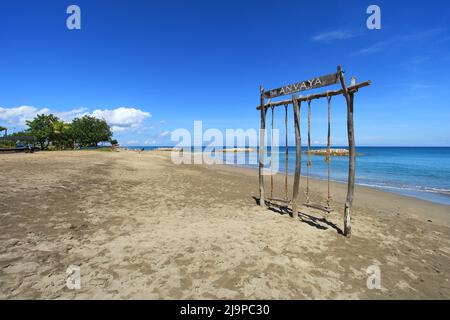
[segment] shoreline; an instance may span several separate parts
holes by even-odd
[[[372,186],[367,186],[355,183],[355,199],[359,196],[357,190],[362,191],[366,197],[368,194],[370,198],[385,198],[394,203],[402,202],[406,203],[411,202],[408,211],[408,216],[421,220],[426,220],[433,219],[444,225],[450,226],[450,205],[421,198],[398,192],[394,192]],[[218,168],[226,170],[231,169],[240,174],[245,172],[248,175],[257,177],[258,168],[243,165],[231,164],[202,164],[197,166],[212,170]],[[343,201],[346,193],[347,183],[343,181],[334,180],[330,180],[331,190],[334,186],[341,194],[341,207],[344,208]],[[320,191],[325,195],[325,186],[327,182],[326,178],[322,179],[317,177],[310,177],[310,182],[312,182],[314,189],[314,184],[321,184]],[[300,200],[304,198],[302,193],[305,189],[306,175],[301,175],[300,192]],[[278,172],[275,179],[280,186],[284,185],[284,173]],[[291,187],[293,182],[293,174],[289,173],[288,178],[289,188],[289,192],[292,193]],[[267,186],[270,180],[270,176],[265,176],[266,194],[268,189]],[[169,159],[170,157],[167,152],[161,151],[161,154]],[[432,207],[434,210],[422,210],[428,206]],[[394,210],[394,206],[387,206],[386,209]],[[159,150],[148,150],[154,153],[159,153]],[[358,201],[354,200],[354,204],[359,205]],[[376,200],[371,203],[378,205]],[[130,149],[124,152],[132,152]],[[429,211],[424,215],[422,212]],[[191,154],[194,155],[193,151]]]
[[[361,183],[355,182],[355,186],[358,186],[380,191],[395,195],[407,197],[413,199],[429,202],[429,203],[442,205],[450,207],[450,194],[445,193],[437,191],[424,191],[411,189],[392,186],[384,186],[372,185]],[[449,200],[449,204],[441,200],[431,200],[425,196],[421,196],[422,192],[424,194],[436,194],[442,196],[448,196]],[[240,168],[253,170],[257,172],[258,168],[253,167],[249,166],[232,164],[224,164],[227,166],[234,166]],[[310,179],[322,181],[327,181],[327,177],[311,176],[310,175]],[[346,181],[331,179],[330,178],[330,182],[338,183],[347,185]],[[288,176],[293,178],[293,173],[289,173]],[[277,172],[280,174],[284,176],[284,172]],[[306,176],[302,174],[301,177],[306,179]],[[398,192],[394,191],[391,191],[391,189],[399,190]],[[411,195],[414,193],[418,195]]]
[[[393,194],[404,196],[415,199],[419,199],[425,201],[436,204],[450,206],[450,194],[441,190],[437,187],[429,187],[436,190],[431,191],[427,190],[425,186],[424,189],[415,189],[411,187],[407,186],[403,187],[392,185],[383,185],[371,184],[362,182],[358,182],[358,177],[356,177],[356,181],[355,185],[366,187],[386,192]],[[234,166],[242,168],[246,168],[257,171],[258,169],[257,165],[233,164],[231,163],[226,165]],[[323,181],[327,181],[327,177],[315,175],[309,178]],[[346,180],[341,180],[331,179],[332,182],[346,183]],[[145,150],[145,151],[156,152],[161,150],[155,149]],[[247,151],[241,150],[242,154],[247,153]],[[293,172],[289,172],[289,176],[293,176]],[[193,152],[189,153],[193,155],[197,153]],[[284,175],[284,172],[278,172]],[[302,178],[307,176],[301,175]],[[163,151],[167,151],[165,147]],[[409,146],[404,148],[410,148]],[[131,151],[132,149],[128,149]]]
[[[387,191],[372,187],[355,184],[354,206],[361,207],[364,200],[370,199],[369,205],[376,207],[380,206],[386,211],[390,210],[395,211],[397,203],[407,204],[408,210],[405,210],[406,216],[423,221],[431,220],[440,222],[440,224],[450,226],[450,206],[410,196]],[[237,165],[222,164],[218,165],[202,165],[205,169],[213,170],[217,169],[227,171],[233,171],[239,174],[244,174],[247,176],[253,176],[257,177],[257,171],[253,168],[241,167]],[[340,207],[336,210],[343,215],[344,202],[347,186],[346,182],[330,180],[331,190],[335,189],[340,196]],[[325,180],[310,177],[310,181],[313,192],[320,192],[326,195],[326,190],[327,180]],[[284,174],[274,176],[274,181],[280,188],[277,193],[281,192],[284,185]],[[303,193],[305,189],[306,177],[302,175],[300,182],[300,199],[304,198]],[[293,175],[288,175],[289,195],[293,194],[291,188],[293,181]],[[270,182],[270,176],[265,176],[266,193],[268,193]],[[380,199],[384,200],[388,203],[378,203]],[[361,199],[360,194],[362,194],[363,202]],[[254,188],[257,189],[257,183]]]

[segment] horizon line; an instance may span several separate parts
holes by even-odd
[[[399,148],[450,148],[450,145],[446,146],[434,145],[427,146],[423,146],[417,145],[418,146],[399,145],[395,146],[395,145],[358,145],[355,147],[366,147],[371,148],[369,147]],[[205,145],[201,146],[187,146],[190,147],[202,147],[221,148],[219,147],[226,148],[259,148],[259,146],[212,146]],[[118,146],[127,147],[177,147],[174,145],[120,145]],[[346,145],[338,145],[334,146],[331,146],[332,149],[338,147],[342,148],[349,147]],[[328,146],[318,145],[314,145],[310,147],[320,147],[325,148]],[[290,145],[287,147],[295,147],[295,145]],[[302,147],[307,147],[307,145],[302,145]],[[266,146],[266,148],[270,148],[270,146]],[[283,148],[286,146],[278,146]],[[181,148],[183,147],[179,146]]]

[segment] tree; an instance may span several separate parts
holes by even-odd
[[[0,133],[4,131],[5,131],[4,138],[6,138],[7,134],[7,128],[2,126],[0,126]]]
[[[73,147],[73,140],[71,128],[71,124],[67,123],[63,121],[57,121],[53,123],[53,141],[52,141],[58,149],[64,149],[68,147],[71,148]]]
[[[112,134],[111,130],[109,126],[105,120],[86,115],[81,118],[76,118],[72,121],[71,128],[71,133],[73,137],[74,141],[84,146],[97,146],[99,142],[110,141]]]
[[[4,131],[5,131],[3,138],[3,139],[0,140],[1,141],[0,146],[7,146],[8,144],[6,140],[5,141],[7,134],[7,128],[2,126],[0,126],[0,133]]]
[[[59,121],[59,120],[55,115],[51,114],[48,115],[43,114],[37,115],[34,119],[30,121],[26,121],[28,128],[27,132],[35,137],[37,142],[42,150],[47,149],[49,144],[54,138],[54,128],[53,124]]]

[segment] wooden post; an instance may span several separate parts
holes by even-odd
[[[270,184],[271,187],[270,192],[270,197],[272,200],[273,196],[274,178],[273,166],[274,164],[273,160],[274,156],[273,151],[273,142],[274,136],[273,132],[274,128],[274,107],[271,108],[272,113],[271,116],[272,116],[271,123],[271,135],[270,154],[271,175]]]
[[[331,158],[331,96],[327,96],[328,108],[328,122],[327,143],[327,158],[326,156],[328,173],[327,176],[327,208],[331,210],[331,199],[330,188]]]
[[[288,141],[288,107],[289,106],[285,105],[285,152],[285,200],[288,200],[288,171],[289,167],[288,160],[289,156]]]
[[[355,143],[354,131],[353,116],[353,111],[354,93],[349,93],[346,86],[343,72],[341,66],[338,66],[338,71],[340,80],[343,90],[344,95],[346,99],[347,105],[347,129],[348,133],[349,155],[349,162],[348,185],[347,194],[344,211],[344,235],[350,238],[351,234],[351,220],[350,213],[352,205],[354,192],[355,176],[355,160],[356,156]]]
[[[298,209],[298,201],[299,189],[301,170],[301,145],[300,122],[300,104],[297,99],[297,98],[294,94],[293,99],[294,118],[295,134],[296,158],[295,170],[294,179],[293,189],[292,208],[292,216],[294,219],[297,215]]]
[[[307,123],[308,127],[307,148],[307,173],[306,192],[305,191],[306,198],[305,203],[309,205],[309,182],[311,163],[311,158],[310,160],[311,154],[311,150],[310,152],[311,144],[311,122],[310,117],[311,119],[311,114],[310,107],[311,101],[308,97],[307,101],[308,107],[308,118]]]
[[[259,186],[260,198],[259,202],[260,206],[265,206],[264,187],[264,179],[263,175],[264,165],[264,156],[265,134],[265,119],[266,113],[264,93],[264,88],[261,84],[260,89],[260,105],[262,106],[261,111],[261,127],[260,134],[259,157]]]

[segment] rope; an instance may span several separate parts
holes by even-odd
[[[270,104],[272,99],[270,97],[265,104],[263,101],[262,107],[264,108],[264,124],[265,126],[266,121],[266,118],[268,107],[265,107]],[[261,142],[261,138],[262,138],[260,135],[260,146],[264,143],[265,145],[266,137],[266,131],[267,133],[266,127],[264,126],[264,130],[262,130],[264,139]],[[262,156],[260,160],[263,164],[263,170],[265,170],[265,164],[264,166],[265,158],[265,148],[263,148]],[[263,190],[262,188],[263,193],[262,196],[265,197],[265,192],[264,188],[265,184],[265,182],[264,180],[262,184]]]
[[[288,148],[288,105],[285,105],[285,151],[285,199],[288,200],[288,157],[289,153]]]
[[[271,107],[272,111],[272,115],[271,130],[271,159],[271,188],[270,195],[271,193],[271,198],[273,198],[273,156],[274,158],[273,149],[273,140],[274,120],[274,107]]]
[[[326,159],[328,164],[328,178],[327,193],[328,191],[327,198],[327,208],[330,208],[331,197],[330,190],[330,175],[331,155],[331,123],[331,97],[327,91],[328,109],[328,124],[327,145],[327,155]]]
[[[309,97],[309,95],[307,99],[308,107],[308,137],[307,156],[307,177],[306,196],[306,203],[309,203],[309,181],[311,162],[310,158],[311,154],[310,150],[311,144],[311,125],[310,121],[311,115],[310,105],[311,101]]]

